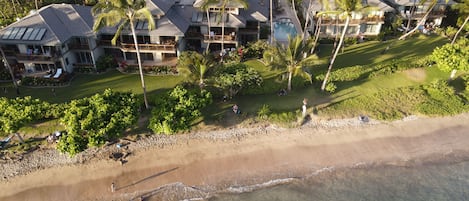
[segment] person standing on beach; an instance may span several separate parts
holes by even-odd
[[[111,192],[115,192],[115,184],[116,183],[112,182],[111,187]]]
[[[303,100],[302,112],[302,116],[305,117],[306,115],[307,109],[307,105],[306,107],[307,103],[307,99],[305,97]]]

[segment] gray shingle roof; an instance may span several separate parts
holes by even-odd
[[[147,0],[147,6],[153,14],[161,15],[165,15],[174,3],[174,0]]]
[[[91,15],[91,7],[65,4],[52,4],[38,10],[38,11],[25,17],[19,21],[12,24],[1,30],[0,33],[2,35],[6,33],[10,29],[21,27],[32,28],[44,28],[47,30],[41,40],[33,41],[27,41],[27,43],[34,43],[48,45],[52,46],[66,41],[70,38],[76,36],[88,36],[93,35],[92,28],[93,19]],[[1,40],[2,43],[14,43],[25,42],[24,40]]]

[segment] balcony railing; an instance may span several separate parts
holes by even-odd
[[[442,16],[446,15],[445,14],[445,12],[443,11],[432,11],[431,13],[430,11],[429,17]],[[423,16],[427,13],[422,13],[418,12],[420,13],[414,13],[412,16],[413,19],[418,19],[423,18]]]
[[[90,50],[90,48],[88,44],[87,44],[71,43],[69,45],[68,43],[68,47],[71,49],[78,50]]]
[[[139,49],[142,50],[146,50],[165,51],[175,51],[176,49],[176,42],[174,41],[168,41],[161,44],[138,44]],[[115,46],[125,50],[135,50],[135,46],[134,44],[126,43],[119,43]],[[111,41],[107,40],[101,40],[97,43],[101,46],[112,46]]]
[[[175,42],[174,44],[169,43],[167,44],[138,44],[139,49],[142,50],[152,50],[169,51],[174,51],[176,48]],[[132,44],[121,43],[121,48],[125,50],[135,50],[135,46],[136,45]]]
[[[26,54],[16,54],[16,56],[17,60],[26,61],[54,61],[54,57],[53,57],[50,55],[44,55]]]
[[[204,35],[204,41],[209,42],[218,41],[222,41],[222,37],[225,43],[226,42],[235,42],[237,41],[236,36],[230,35],[225,35],[224,37],[221,35],[211,35],[213,36],[208,35]]]

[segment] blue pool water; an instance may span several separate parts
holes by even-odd
[[[278,41],[286,41],[288,40],[288,36],[295,37],[297,34],[297,30],[296,30],[294,25],[291,21],[290,19],[284,18],[277,21],[273,22],[274,30],[274,38]]]

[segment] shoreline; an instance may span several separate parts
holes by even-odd
[[[432,161],[436,159],[451,159],[452,154],[456,156],[453,162],[459,157],[469,161],[469,136],[464,135],[469,129],[469,113],[451,117],[419,118],[388,123],[370,122],[370,124],[360,124],[357,119],[335,120],[323,120],[315,119],[310,123],[299,128],[287,129],[273,127],[251,128],[241,128],[203,133],[187,134],[183,136],[169,137],[154,136],[167,142],[160,146],[147,142],[148,146],[132,153],[129,157],[129,162],[123,165],[110,160],[89,160],[81,164],[74,163],[38,170],[22,176],[16,176],[6,181],[0,182],[0,188],[4,189],[0,194],[0,200],[25,200],[30,199],[45,200],[126,200],[168,184],[174,184],[189,192],[193,186],[206,192],[214,192],[232,187],[255,185],[281,178],[299,178],[326,167],[351,167],[362,164],[378,164],[401,165],[412,162],[421,163],[425,160]],[[117,193],[110,193],[109,186],[115,180],[117,184]],[[322,121],[331,123],[328,128],[319,126]]]

